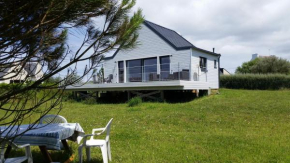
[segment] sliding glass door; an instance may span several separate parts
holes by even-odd
[[[148,58],[144,59],[140,59],[127,61],[127,81],[130,82],[140,82],[153,81],[158,79],[157,70],[157,58]]]
[[[169,74],[170,76],[170,57],[168,56],[163,56],[165,57],[160,57],[160,75],[161,75],[160,79],[163,80],[168,80],[170,79]]]
[[[119,61],[118,64],[119,79],[119,83],[124,83],[124,62],[123,61]]]
[[[149,58],[147,59],[143,59],[144,73],[143,77],[143,81],[153,81],[158,80],[157,71],[157,58]]]
[[[142,82],[142,60],[129,60],[131,61],[127,61],[127,81],[130,82]]]

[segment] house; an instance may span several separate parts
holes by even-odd
[[[35,61],[33,62],[34,61],[26,63],[26,65],[24,67],[25,71],[28,73],[29,79],[29,80],[34,81],[38,80],[43,77],[44,74],[42,69],[42,65],[38,62]]]
[[[0,83],[4,83],[8,84],[13,83],[20,83],[25,81],[26,77],[28,74],[23,68],[21,71],[21,65],[15,65],[10,67],[4,68],[5,67],[0,68]]]
[[[99,79],[98,84],[89,84],[79,87],[75,87],[71,86],[67,88],[68,90],[83,91],[89,90],[100,91],[125,91],[141,95],[143,94],[139,92],[150,90],[162,92],[165,90],[179,90],[197,92],[201,90],[219,89],[219,72],[220,54],[218,54],[213,51],[209,51],[196,47],[176,32],[172,30],[148,21],[144,21],[139,32],[138,40],[139,44],[135,49],[127,50],[117,50],[111,57],[104,57],[101,63],[103,74],[105,80]]]
[[[230,72],[229,72],[224,68],[220,68],[220,75],[231,75]]]
[[[21,64],[15,64],[15,66],[10,66],[6,68],[5,67],[1,68],[0,69],[0,83],[7,83],[5,84],[14,83],[20,83],[24,82],[28,80],[31,81],[35,81],[39,79],[43,76],[42,66],[37,62],[29,62],[23,67],[23,69]]]

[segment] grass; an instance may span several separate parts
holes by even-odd
[[[67,118],[68,122],[76,122],[80,123],[86,133],[90,133],[92,128],[104,127],[110,118],[114,118],[112,125],[111,136],[111,143],[113,162],[290,162],[290,95],[290,90],[274,91],[262,91],[234,90],[222,89],[219,95],[205,97],[186,103],[178,103],[174,104],[164,103],[143,103],[134,107],[128,107],[128,104],[101,104],[89,105],[82,103],[73,102],[64,103],[64,108],[60,114]],[[53,159],[62,161],[66,160],[70,156],[58,151],[52,151]],[[100,149],[92,149],[92,154],[93,162],[102,162]],[[34,162],[43,162],[42,157],[38,148],[33,148],[33,152]],[[77,143],[70,142],[69,144],[76,156],[74,162],[77,162]]]

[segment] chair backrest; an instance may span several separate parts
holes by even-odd
[[[67,121],[63,116],[57,115],[46,115],[41,118],[39,123],[41,124],[50,123],[67,123]]]
[[[105,128],[106,132],[106,136],[105,140],[108,141],[109,141],[110,129],[112,120],[114,119],[112,117],[108,123]]]
[[[1,142],[0,151],[1,149],[0,154],[0,162],[3,163],[4,163],[5,159],[5,155],[4,157],[5,153],[5,149],[8,147],[5,145],[9,145],[13,147],[14,148],[18,148],[18,146],[12,142],[4,138],[0,137],[0,144]]]

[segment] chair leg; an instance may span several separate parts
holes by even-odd
[[[112,161],[111,154],[111,153],[110,140],[109,142],[108,140],[107,146],[108,150],[107,148],[108,154],[109,161]]]
[[[107,147],[106,142],[105,144],[101,146],[102,155],[103,157],[103,161],[104,163],[108,163],[108,154],[107,156],[108,150],[107,152]]]
[[[33,161],[31,151],[30,146],[26,146],[28,147],[25,147],[25,153],[28,160],[28,163],[33,163]]]
[[[82,148],[84,147],[80,146],[79,145],[78,151],[79,159],[79,163],[82,163],[83,159],[82,161]]]
[[[86,151],[87,159],[88,163],[91,159],[91,147],[86,147]]]

